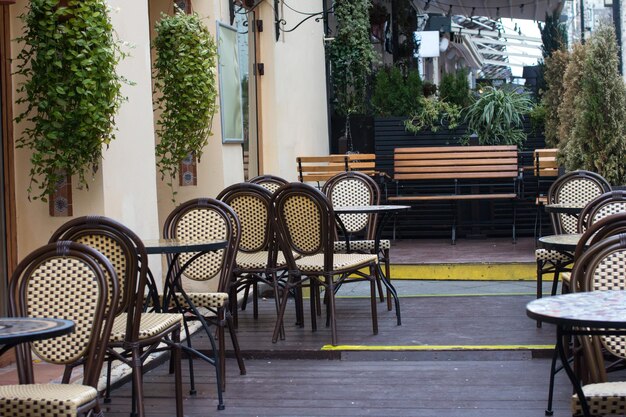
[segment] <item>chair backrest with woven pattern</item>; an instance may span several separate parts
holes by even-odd
[[[176,271],[184,270],[183,275],[187,278],[197,281],[206,281],[218,278],[218,292],[228,292],[228,286],[241,234],[241,228],[239,220],[233,209],[223,202],[213,198],[198,198],[185,202],[173,210],[165,221],[163,233],[164,238],[191,240],[226,240],[228,244],[226,248],[202,254],[194,253],[183,253],[178,257]],[[184,268],[180,268],[188,263]]]
[[[626,232],[606,237],[589,247],[575,263],[572,273],[572,280],[579,283],[582,291],[603,291],[626,290]],[[626,358],[626,336],[600,336],[601,342],[610,353],[621,358]]]
[[[269,175],[261,175],[253,178],[248,181],[250,183],[257,184],[265,188],[273,193],[280,187],[288,183],[288,181],[280,177],[267,174]]]
[[[76,329],[70,334],[30,344],[34,353],[42,360],[56,364],[72,364],[85,361],[83,384],[96,386],[104,356],[104,351],[110,334],[114,316],[113,309],[107,307],[108,302],[117,305],[119,294],[116,272],[106,257],[94,249],[76,242],[60,241],[39,248],[26,257],[17,267],[10,282],[9,299],[12,317],[49,317],[73,320]],[[28,344],[17,349],[18,357],[18,372],[21,383],[34,383],[31,353]]]
[[[137,340],[140,327],[141,313],[143,309],[148,267],[146,250],[141,239],[130,229],[113,219],[102,216],[84,216],[69,221],[54,232],[49,241],[70,240],[90,246],[106,256],[114,267],[119,281],[120,295],[115,314],[127,313],[127,319],[126,336],[127,340]]]
[[[323,253],[328,270],[332,264],[335,221],[332,205],[324,193],[309,185],[300,183],[290,183],[278,189],[272,197],[273,218],[276,225],[276,229],[281,248],[286,257],[289,264],[293,269],[295,262],[291,252],[306,256]]]
[[[236,213],[241,226],[241,234],[239,246],[240,251],[251,253],[260,251],[269,250],[269,246],[272,241],[272,236],[270,212],[270,202],[272,194],[269,190],[257,184],[245,183],[239,183],[230,186],[223,190],[216,198],[222,201],[230,206]]]
[[[358,206],[375,205],[380,204],[380,191],[378,186],[372,178],[360,172],[351,171],[337,174],[326,182],[322,190],[330,200],[334,207]],[[347,232],[351,234],[360,233],[364,233],[366,239],[373,239],[376,219],[376,215],[366,214],[340,214],[339,217]]]
[[[611,187],[609,183],[598,174],[588,171],[579,170],[567,173],[557,179],[550,188],[548,194],[548,204],[573,204],[584,206],[597,197],[606,192],[610,191]],[[555,234],[570,233],[576,233],[578,230],[578,224],[577,219],[572,216],[560,213],[556,214],[552,213],[551,218]]]
[[[606,217],[616,214],[626,212],[626,192],[622,190],[615,190],[604,193],[587,204],[581,213],[578,220],[578,228],[579,232],[583,232],[594,223]]]

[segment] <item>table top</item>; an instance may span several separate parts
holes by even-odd
[[[574,251],[582,235],[583,234],[576,233],[574,234],[567,234],[551,235],[543,236],[539,237],[538,242],[538,246],[545,249],[561,251]]]
[[[165,254],[187,252],[202,252],[223,249],[227,244],[227,240],[193,240],[171,239],[155,239],[151,240],[145,240],[143,241],[147,254]]]
[[[526,311],[528,316],[533,319],[559,325],[598,328],[626,328],[626,291],[594,291],[590,292],[573,293],[542,298],[527,303]]]
[[[560,213],[576,215],[581,213],[581,212],[585,206],[584,204],[566,203],[555,203],[553,204],[546,204],[544,207],[547,212]]]
[[[74,330],[74,322],[70,320],[47,318],[19,317],[0,317],[0,345],[15,344],[55,337],[70,333]]]
[[[358,213],[375,213],[392,212],[397,211],[406,210],[411,208],[411,206],[405,205],[364,205],[362,206],[349,206],[333,207],[334,212],[339,214]]]

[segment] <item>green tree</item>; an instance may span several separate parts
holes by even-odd
[[[564,122],[558,124],[558,147],[560,151],[558,155],[559,163],[566,167],[581,166],[582,162],[579,155],[575,152],[572,152],[567,149],[576,141],[572,132],[575,124],[576,112],[576,103],[579,98],[581,90],[581,81],[583,69],[583,64],[586,54],[586,46],[579,43],[574,45],[563,76],[563,94],[558,109],[558,120]],[[573,141],[569,144],[571,138]]]
[[[614,29],[612,25],[601,25],[591,36],[586,46],[587,50],[583,61],[580,82],[580,93],[574,103],[574,125],[565,150],[568,162],[580,162],[580,165],[565,165],[569,169],[584,169],[596,172],[604,177],[612,184],[624,184],[626,180],[626,112],[626,87],[618,69],[619,61],[618,48]]]
[[[370,75],[372,71],[372,64],[376,58],[370,39],[369,0],[336,0],[334,6],[334,13],[337,23],[337,32],[334,39],[329,45],[327,51],[330,64],[332,89],[334,94],[334,103],[335,111],[340,115],[346,115],[365,111],[366,95]]]
[[[471,101],[469,84],[468,79],[468,71],[465,69],[460,69],[453,73],[448,73],[444,74],[439,86],[439,95],[440,99],[449,103],[454,104],[462,108],[467,107]]]
[[[564,77],[570,58],[570,54],[565,50],[554,51],[550,57],[545,58],[544,76],[546,84],[546,89],[543,93],[541,100],[541,105],[545,108],[544,131],[546,144],[550,147],[558,147],[559,141],[559,129],[561,124],[559,114],[559,107],[565,94]]]

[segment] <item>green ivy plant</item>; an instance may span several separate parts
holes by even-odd
[[[18,55],[16,73],[24,77],[24,81],[19,85],[17,103],[24,104],[24,110],[16,116],[16,122],[26,121],[22,136],[17,141],[17,147],[31,149],[30,183],[28,189],[29,198],[47,201],[47,197],[55,191],[58,182],[63,180],[66,175],[78,175],[79,186],[88,187],[87,174],[97,171],[102,155],[103,147],[108,145],[114,138],[114,117],[124,99],[121,93],[121,85],[129,82],[116,73],[116,64],[127,55],[120,48],[121,43],[115,38],[105,0],[69,0],[61,6],[58,0],[31,0],[29,10],[20,17],[24,23],[24,34],[17,40],[24,45]]]
[[[217,49],[216,42],[206,26],[195,12],[190,15],[179,10],[172,16],[163,14],[155,26],[156,32],[155,45],[157,56],[155,63],[155,109],[161,112],[157,125],[157,134],[160,140],[156,147],[157,167],[163,179],[167,179],[170,187],[178,172],[180,162],[191,154],[200,159],[211,134],[213,118],[218,108],[217,101],[218,91],[216,75]]]
[[[334,5],[334,14],[337,21],[337,32],[334,39],[329,45],[327,51],[331,72],[331,80],[334,96],[334,106],[337,114],[344,116],[365,111],[366,93],[372,68],[372,64],[376,58],[370,39],[369,0],[335,0]]]
[[[405,121],[405,129],[410,132],[415,133],[428,129],[433,132],[437,132],[442,128],[453,130],[457,128],[461,117],[461,108],[458,106],[439,99],[435,96],[420,99],[421,104],[419,109],[411,115],[409,119]]]
[[[478,98],[466,109],[465,120],[468,125],[468,133],[465,138],[465,142],[469,142],[469,134],[477,134],[479,145],[516,145],[520,148],[527,138],[523,128],[523,117],[531,111],[533,104],[529,94],[511,85],[505,85],[499,88],[487,86]]]

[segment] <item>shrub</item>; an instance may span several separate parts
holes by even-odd
[[[568,169],[585,169],[599,173],[612,184],[624,184],[626,180],[626,102],[626,87],[618,69],[619,61],[618,48],[613,25],[602,25],[592,35],[587,43],[580,75],[580,93],[574,102],[574,124],[564,150]]]
[[[470,103],[470,90],[468,80],[468,72],[464,68],[453,73],[447,73],[443,75],[439,88],[439,96],[441,100],[458,106],[462,108],[467,107]]]
[[[380,69],[377,73],[372,98],[372,104],[374,112],[378,115],[383,116],[401,116],[410,114],[418,109],[420,104],[419,98],[422,92],[422,83],[419,74],[416,70],[410,70],[405,78],[398,67],[387,67]]]

